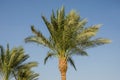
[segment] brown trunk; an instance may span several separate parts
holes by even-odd
[[[67,68],[67,61],[65,57],[61,57],[60,59],[59,57],[59,68],[61,75],[61,80],[66,80],[66,76]]]

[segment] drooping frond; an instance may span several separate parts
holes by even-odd
[[[68,57],[68,62],[73,66],[75,70],[77,70],[74,62],[72,58],[70,57]]]
[[[76,47],[75,49],[74,47],[68,55],[79,55],[84,56],[88,56],[88,53],[84,50],[82,48]]]
[[[57,55],[56,54],[48,52],[47,56],[44,58],[44,64],[46,64],[47,60],[53,56]]]

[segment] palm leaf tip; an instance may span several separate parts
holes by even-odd
[[[32,42],[34,42],[36,39],[32,36],[28,36],[30,37],[25,38],[25,43]]]
[[[38,66],[38,62],[29,62],[28,65],[29,63],[29,67],[34,67]]]
[[[100,42],[104,44],[108,44],[112,42],[111,40],[107,39],[102,39],[102,38],[98,40]]]
[[[25,38],[24,42],[25,41],[26,44],[28,42],[28,38]]]
[[[98,24],[94,26],[96,26],[96,28],[100,28],[103,24]]]
[[[50,53],[48,53],[44,60],[44,64],[46,64],[46,61],[47,63],[48,58],[52,57],[54,54]]]
[[[68,60],[75,70],[77,71],[77,69],[74,62],[72,58],[69,57]]]
[[[34,27],[34,25],[31,26],[31,31],[33,32],[37,32],[36,31]]]
[[[28,37],[26,38],[25,39],[25,43],[27,43],[31,41],[30,38],[32,37]]]
[[[111,43],[112,41],[107,39],[106,42],[107,43]]]
[[[39,34],[41,33],[35,29],[33,25],[31,27],[31,31],[37,36],[41,36],[43,34]]]

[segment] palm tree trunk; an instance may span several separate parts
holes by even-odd
[[[67,61],[65,57],[61,57],[60,59],[59,57],[59,70],[61,74],[61,80],[66,80],[66,76],[67,68]]]

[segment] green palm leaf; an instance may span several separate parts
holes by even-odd
[[[47,60],[52,57],[56,55],[57,54],[51,53],[48,52],[48,53],[44,60],[44,64],[46,64]]]
[[[72,58],[70,57],[68,57],[68,62],[70,62],[70,64],[75,68],[73,69],[77,70],[74,62]]]

